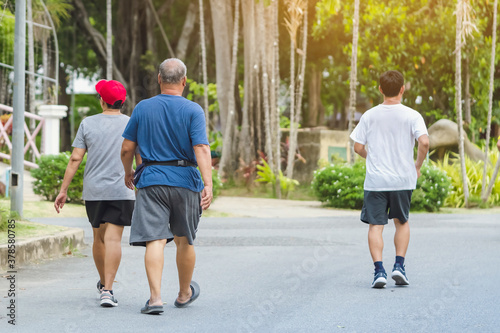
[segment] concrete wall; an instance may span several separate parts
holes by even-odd
[[[318,161],[323,160],[331,162],[332,154],[336,153],[341,157],[348,160],[350,156],[348,145],[349,136],[348,131],[344,131],[320,129],[299,129],[298,136],[298,141],[299,151],[306,161],[305,164],[300,161],[296,162],[294,172],[294,178],[298,180],[301,184],[307,184],[312,181],[314,172],[318,167]],[[284,137],[288,136],[288,132],[283,132]]]

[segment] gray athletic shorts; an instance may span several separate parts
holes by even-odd
[[[167,242],[172,241],[174,236],[183,237],[187,237],[189,244],[193,244],[201,215],[202,209],[200,205],[201,199],[201,193],[192,191],[188,189],[180,187],[174,187],[163,185],[156,185],[138,189],[135,207],[132,219],[130,238],[129,245],[140,246],[146,246],[146,242],[156,240],[167,239]]]
[[[410,204],[411,202],[412,190],[391,191],[368,191],[364,190],[364,201],[361,213],[361,221],[369,224],[378,225],[384,225],[388,223],[388,219],[396,218],[402,223],[407,222],[409,218]]]

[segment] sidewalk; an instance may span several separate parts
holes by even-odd
[[[359,216],[360,210],[347,210],[327,208],[321,206],[321,202],[317,201],[307,201],[285,200],[257,198],[237,197],[227,197],[221,196],[214,201],[208,211],[213,211],[230,214],[234,216],[243,217],[268,218],[298,218],[303,217],[307,218],[322,217],[355,216]]]

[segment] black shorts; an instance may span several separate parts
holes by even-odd
[[[412,190],[389,191],[368,191],[364,190],[364,201],[361,214],[361,221],[369,224],[378,225],[384,225],[388,223],[388,219],[397,219],[402,223],[407,222],[409,218],[410,204],[411,202]]]
[[[93,228],[99,228],[100,225],[108,222],[120,226],[130,226],[135,202],[134,200],[112,200],[108,201],[85,201],[86,210],[89,221]]]

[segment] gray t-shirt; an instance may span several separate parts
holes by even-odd
[[[122,134],[129,120],[128,116],[122,114],[118,115],[110,115],[98,114],[84,119],[81,123],[73,143],[73,147],[87,149],[87,160],[84,173],[83,192],[83,200],[88,201],[111,200],[135,200],[135,193],[126,187],[124,181],[124,171],[120,154],[123,141]]]

